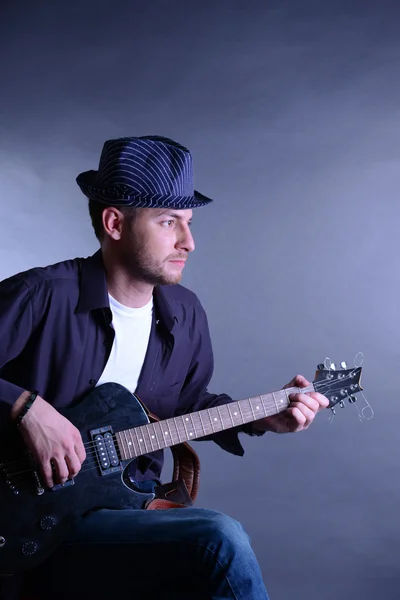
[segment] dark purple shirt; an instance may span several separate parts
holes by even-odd
[[[36,389],[45,400],[58,409],[78,402],[96,385],[106,364],[113,343],[114,331],[110,324],[112,319],[101,250],[89,258],[76,258],[42,268],[36,268],[20,273],[0,282],[0,430],[9,420],[10,408],[23,391]],[[195,294],[180,285],[155,287],[153,322],[146,356],[135,393],[142,399],[150,411],[162,419],[233,401],[229,396],[211,394],[206,390],[213,372],[213,355],[206,314]],[[243,448],[238,438],[239,430],[252,434],[251,425],[208,436],[224,449],[236,455],[243,455]],[[159,479],[163,462],[163,451],[156,451],[141,460],[137,479]],[[132,353],[136,342],[132,339]]]

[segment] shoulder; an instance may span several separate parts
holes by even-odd
[[[5,279],[0,282],[0,289],[2,293],[18,293],[18,291],[32,292],[36,292],[40,290],[61,290],[78,285],[80,269],[83,263],[86,259],[80,258],[75,258],[40,267],[34,267],[11,276]]]

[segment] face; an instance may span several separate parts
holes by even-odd
[[[133,222],[125,221],[122,225],[120,242],[121,258],[125,268],[134,278],[151,285],[169,285],[179,283],[182,277],[182,272],[189,254],[195,247],[190,228],[192,216],[192,209],[182,210],[143,208],[138,210]]]

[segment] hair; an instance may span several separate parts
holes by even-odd
[[[88,198],[88,205],[89,213],[96,238],[98,239],[101,244],[104,239],[104,231],[102,219],[102,215],[104,210],[107,206],[101,203],[97,202],[90,198]],[[128,222],[132,223],[136,217],[137,213],[137,207],[118,207],[118,209],[124,216]]]

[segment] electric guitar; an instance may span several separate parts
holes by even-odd
[[[121,385],[114,383],[106,383],[92,390],[80,403],[60,412],[79,429],[86,449],[86,458],[77,477],[46,490],[42,484],[39,470],[15,426],[11,424],[0,441],[0,574],[13,574],[33,568],[48,557],[63,540],[75,521],[86,512],[99,507],[114,509],[143,509],[154,497],[154,493],[146,493],[127,473],[129,464],[142,455],[264,418],[284,411],[290,404],[289,395],[300,389],[290,388],[151,423],[146,411],[138,398]],[[354,403],[356,393],[360,391],[361,367],[349,369],[332,370],[319,365],[314,382],[301,392],[317,391],[328,397],[331,408],[347,399]]]

